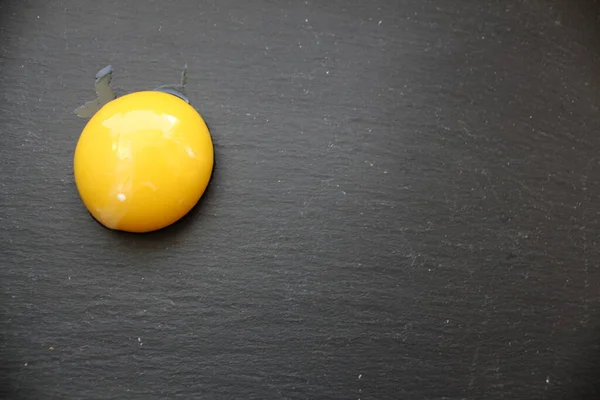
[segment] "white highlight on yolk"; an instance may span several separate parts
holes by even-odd
[[[118,197],[119,201],[123,202],[127,199],[126,198],[125,194],[121,193],[117,194],[117,199]]]

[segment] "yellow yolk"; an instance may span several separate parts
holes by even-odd
[[[178,97],[162,92],[145,91],[125,95],[106,104],[91,118],[83,130],[76,146],[74,157],[74,173],[76,186],[84,204],[95,219],[109,229],[131,232],[149,232],[169,226],[187,214],[201,198],[210,180],[214,161],[214,151],[211,136],[203,119],[193,107]]]

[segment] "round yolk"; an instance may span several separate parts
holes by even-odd
[[[95,219],[109,229],[133,232],[148,232],[160,229],[172,224],[188,213],[201,198],[210,180],[214,161],[213,143],[205,122],[195,109],[177,96],[161,92],[144,91],[125,95],[106,104],[91,118],[83,130],[76,146],[74,157],[74,172],[75,182],[82,201]]]

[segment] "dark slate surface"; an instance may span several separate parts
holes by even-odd
[[[600,319],[599,224],[600,67],[598,5],[588,0],[470,1],[396,0],[308,1],[73,1],[14,0],[1,2],[0,202],[1,388],[8,399],[598,399]],[[218,164],[208,194],[190,217],[164,232],[142,236],[111,233],[92,221],[79,200],[72,178],[72,152],[84,123],[72,111],[92,96],[95,71],[110,63],[116,68],[114,83],[125,92],[176,82],[184,63],[189,65],[190,97],[212,128]]]

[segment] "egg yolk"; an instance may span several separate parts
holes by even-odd
[[[154,231],[169,226],[187,214],[203,195],[211,177],[214,160],[214,150],[209,130],[200,114],[185,101],[171,94],[151,91],[131,93],[105,104],[87,123],[80,136],[74,153],[74,176],[77,189],[84,204],[95,219],[109,229],[140,233]]]

